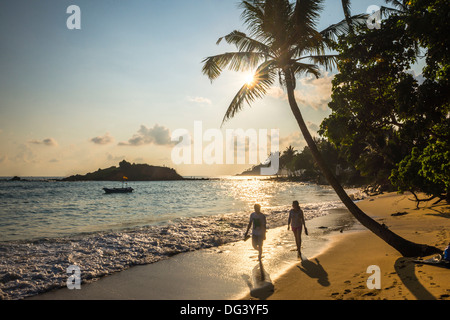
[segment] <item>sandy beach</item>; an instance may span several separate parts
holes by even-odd
[[[297,261],[293,233],[285,229],[286,225],[269,229],[263,252],[263,266],[273,286],[269,286],[267,291],[256,294],[254,276],[258,270],[257,254],[249,241],[230,242],[223,245],[180,253],[158,262],[137,266],[105,276],[94,282],[84,281],[87,270],[81,269],[81,290],[70,290],[65,287],[28,298],[40,300],[133,300],[251,300],[263,299],[276,300],[370,300],[375,299],[398,300],[450,300],[449,268],[415,263],[412,258],[404,258],[394,249],[356,222],[345,208],[333,207],[327,214],[306,220],[310,236],[303,236],[303,253],[306,258],[303,262]],[[362,200],[357,203],[366,213],[404,238],[413,242],[431,245],[444,250],[450,240],[450,206],[445,202],[437,203],[422,203],[418,209],[410,194],[387,193]],[[367,288],[367,280],[373,274],[367,272],[369,266],[378,266],[380,271],[380,289]],[[286,211],[280,211],[281,219],[287,223]],[[64,283],[68,277],[63,269]],[[206,224],[201,230],[211,230]]]
[[[399,253],[363,227],[352,218],[346,210],[338,210],[331,214],[307,222],[310,236],[304,238],[303,253],[307,259],[302,262],[297,260],[292,234],[283,227],[269,230],[264,250],[263,267],[274,286],[265,291],[254,291],[252,275],[259,271],[256,255],[249,242],[241,241],[206,250],[200,250],[177,255],[168,260],[148,265],[134,267],[89,284],[83,284],[80,290],[61,289],[36,296],[30,299],[45,300],[120,300],[237,300],[258,300],[262,299],[275,300],[370,300],[375,299],[398,300],[450,300],[449,269],[440,267],[414,263],[412,258],[403,258]],[[431,245],[444,249],[450,240],[449,215],[449,205],[442,203],[437,205],[423,204],[417,210],[410,196],[391,193],[365,199],[357,204],[368,214],[408,240]],[[372,274],[367,272],[368,267],[374,265],[379,266],[381,289],[368,289],[367,280]],[[391,216],[398,212],[407,214]]]
[[[168,259],[147,265],[135,266],[123,271],[101,278],[97,281],[89,283],[82,283],[80,290],[58,289],[32,297],[28,299],[49,300],[163,300],[239,300],[250,292],[258,299],[264,299],[271,295],[274,291],[253,291],[254,284],[253,275],[258,274],[259,266],[256,251],[252,248],[251,241],[245,241],[241,240],[216,247],[178,254]],[[263,253],[263,267],[267,275],[267,279],[276,279],[297,262],[294,239],[291,231],[286,231],[286,225],[268,230]],[[332,244],[331,237],[341,229],[354,228],[354,220],[346,209],[333,209],[329,214],[309,220],[310,235],[305,241],[305,249],[303,253],[309,257],[315,256]]]
[[[123,310],[142,310],[145,315],[182,316],[266,316],[271,319],[294,316],[345,317],[363,312],[347,303],[418,303],[450,300],[450,39],[449,0],[358,0],[112,1],[26,1],[3,0],[0,4],[1,55],[0,67],[0,302],[10,301],[15,313],[27,309],[35,315],[59,314],[59,308],[16,308],[15,301],[100,301],[141,300],[154,306]],[[448,310],[448,305],[424,310],[433,318]],[[417,317],[418,308],[397,308],[404,319],[406,309]],[[391,308],[370,308],[369,317],[374,309],[392,317]],[[346,311],[337,310],[324,304],[340,305]],[[83,309],[72,305],[72,314]],[[119,307],[109,308],[117,317]]]
[[[414,263],[412,258],[404,258],[395,250],[369,231],[365,231],[348,232],[334,236],[331,246],[326,251],[307,261],[295,265],[280,277],[274,281],[275,292],[267,299],[282,300],[334,300],[338,299],[349,300],[371,300],[376,299],[399,300],[450,300],[450,270],[446,268]],[[365,212],[403,237],[414,242],[432,245],[444,250],[450,240],[450,206],[444,202],[434,205],[430,202],[421,204],[419,209],[415,209],[415,202],[411,201],[413,197],[408,194],[400,195],[392,193],[372,197],[357,203]],[[380,269],[381,289],[368,289],[367,280],[372,274],[367,273],[367,268],[372,265],[377,265]],[[390,215],[399,212],[407,214],[394,216]]]

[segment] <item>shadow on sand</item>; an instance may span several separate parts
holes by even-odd
[[[329,286],[330,284],[328,277],[328,274],[322,266],[317,258],[313,260],[315,260],[315,262],[309,260],[305,257],[303,257],[303,259],[301,263],[301,266],[296,266],[304,273],[311,278],[317,278],[318,283],[323,286]]]
[[[396,260],[394,267],[396,272],[400,278],[403,283],[412,294],[419,300],[437,300],[420,282],[415,273],[415,263],[410,259],[402,257]]]

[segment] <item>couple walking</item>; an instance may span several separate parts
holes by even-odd
[[[262,249],[263,243],[266,238],[266,219],[265,215],[261,211],[261,206],[258,204],[254,204],[254,212],[250,216],[250,220],[245,233],[245,239],[247,239],[249,230],[253,225],[252,234],[252,244],[254,249],[258,251],[258,257],[261,261],[262,253]],[[293,201],[292,208],[289,212],[288,225],[288,230],[292,228],[296,242],[298,258],[302,259],[301,252],[301,241],[302,229],[304,225],[306,236],[308,234],[305,222],[304,214],[299,205],[298,201]]]

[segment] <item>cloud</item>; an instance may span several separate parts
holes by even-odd
[[[46,138],[48,139],[40,140],[30,140],[29,143],[38,145],[53,146],[57,146],[58,144],[56,140],[52,138]]]
[[[312,76],[304,78],[299,79],[296,91],[295,92],[295,96],[298,102],[303,105],[308,106],[316,110],[326,110],[331,99],[332,87],[332,82],[334,75],[328,73],[324,73],[323,77],[317,78]]]
[[[26,163],[28,164],[33,163],[37,163],[38,162],[38,158],[37,156],[29,146],[24,144],[20,144],[17,149],[18,151],[15,156],[11,159],[11,161],[16,162]]]
[[[202,97],[192,97],[188,96],[187,99],[188,101],[197,103],[202,104],[206,104],[211,105],[212,103],[212,101],[210,99]]]
[[[175,144],[171,140],[170,129],[155,124],[153,128],[149,128],[144,125],[143,124],[135,135],[126,142],[121,142],[117,145],[124,146],[138,146],[150,144],[163,145],[171,145]]]
[[[332,87],[332,82],[334,75],[323,71],[323,76],[319,78],[315,78],[314,76],[305,77],[298,80],[296,89],[294,93],[297,101],[300,105],[310,107],[316,110],[326,110],[331,99]],[[267,90],[267,95],[273,98],[278,99],[287,100],[287,94],[280,86],[274,86]]]
[[[326,110],[328,106],[328,104],[331,100],[331,98],[329,98],[317,99],[308,97],[304,98],[303,97],[302,93],[297,93],[296,91],[295,96],[298,103],[312,108],[315,110]]]
[[[291,146],[298,150],[302,150],[305,145],[306,147],[306,142],[303,137],[300,131],[299,131],[289,134],[288,136],[280,137],[279,143],[281,152],[286,148],[286,147]]]
[[[115,156],[109,153],[107,153],[107,160],[110,161],[115,161],[113,162],[121,161],[127,158],[123,155],[124,156]]]
[[[316,132],[320,129],[318,125],[312,122],[308,121],[307,120],[307,125],[310,130],[313,131],[313,135],[314,133],[318,133]]]
[[[99,145],[105,145],[113,142],[114,140],[114,138],[108,133],[107,133],[103,136],[98,136],[91,139],[89,140],[92,142]]]
[[[426,79],[423,74],[424,73],[421,73],[417,75],[416,74],[414,70],[408,70],[410,71],[406,71],[411,74],[418,83],[420,86]]]
[[[284,93],[284,90],[278,86],[273,86],[268,89],[267,94],[268,96],[279,99],[281,98],[283,99],[287,99],[287,95],[285,91]]]

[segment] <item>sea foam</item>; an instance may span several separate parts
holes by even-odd
[[[239,212],[230,214],[196,217],[188,217],[175,219],[167,223],[117,231],[89,233],[59,238],[48,238],[31,241],[13,241],[0,243],[0,299],[20,299],[65,286],[68,278],[67,268],[72,265],[80,267],[82,283],[88,283],[99,279],[104,276],[127,269],[132,266],[153,263],[163,259],[168,259],[175,254],[217,246],[227,243],[241,240],[249,220],[249,212]],[[303,205],[305,216],[307,220],[327,214],[330,209],[343,207],[339,200],[330,202],[312,203]],[[290,206],[280,206],[266,209],[264,213],[267,217],[268,228],[275,228],[287,224],[287,219]]]

